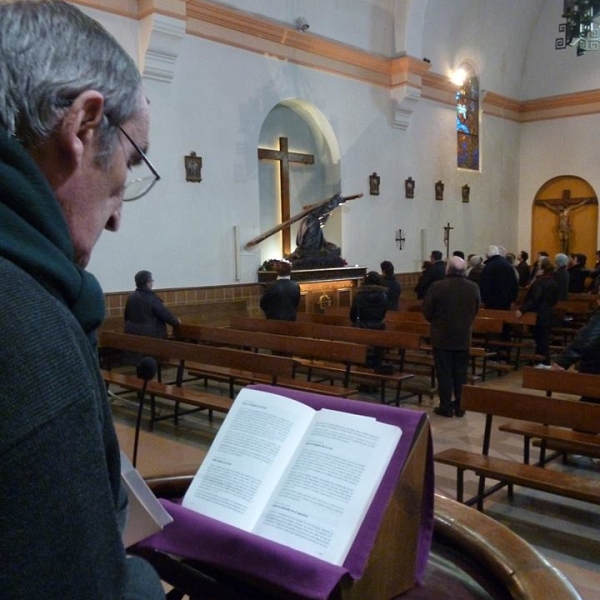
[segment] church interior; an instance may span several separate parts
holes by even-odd
[[[342,263],[296,270],[302,289],[301,312],[317,314],[332,306],[349,307],[359,280],[385,260],[392,261],[405,298],[410,300],[423,263],[433,250],[483,255],[490,243],[514,252],[582,253],[592,265],[598,247],[598,199],[600,171],[596,162],[596,128],[600,123],[600,40],[586,37],[582,45],[565,32],[565,13],[572,0],[361,0],[264,2],[260,0],[74,0],[76,4],[107,28],[139,64],[151,110],[149,155],[161,178],[145,198],[125,205],[119,234],[103,233],[88,268],[106,291],[107,329],[121,330],[124,306],[138,270],[151,269],[162,301],[184,322],[226,326],[231,316],[260,316],[259,300],[265,284],[274,277],[269,264],[294,253],[302,222],[298,215],[338,194],[348,199],[329,213],[322,228],[326,241],[339,250]],[[600,548],[598,507],[534,493],[519,495],[516,501],[491,500],[489,514],[529,542],[571,582],[584,600],[600,597]],[[186,420],[179,431],[166,425],[142,434],[143,475],[190,467],[202,458],[216,427],[199,419]],[[468,413],[465,419],[448,420],[431,415],[432,436],[436,452],[460,441],[466,447],[480,447],[484,416]],[[131,409],[114,400],[115,415],[124,447],[130,445],[132,433]],[[455,471],[436,466],[435,491],[454,499]],[[489,385],[518,386],[518,374],[493,379]],[[422,404],[407,402],[409,409],[432,411],[435,402],[426,398]],[[522,446],[505,442],[506,455],[519,455]],[[595,464],[585,460],[582,467],[594,474]]]

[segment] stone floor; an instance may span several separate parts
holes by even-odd
[[[485,514],[503,523],[530,543],[571,581],[584,600],[600,600],[600,507],[516,487],[514,499],[509,502],[503,489],[485,501]],[[138,468],[143,475],[194,473],[222,421],[216,414],[211,423],[203,413],[184,417],[176,428],[169,420],[158,423],[152,433],[143,428],[140,438]],[[435,453],[451,446],[477,450],[481,449],[484,416],[469,412],[463,419],[448,419],[434,414],[433,409],[438,400],[425,395],[420,405],[415,397],[404,402],[402,407],[413,410],[421,410],[429,412]],[[136,407],[133,403],[116,397],[112,403],[117,430],[123,449],[131,458]],[[436,492],[455,498],[456,469],[436,464]],[[516,436],[495,432],[494,446],[507,456],[520,460],[522,456],[522,440]],[[600,477],[600,467],[588,459],[580,458],[563,467],[558,461],[551,468],[575,469],[589,477]],[[516,390],[520,385],[520,373],[516,372],[479,384]],[[475,478],[467,476],[465,494],[474,490]],[[360,400],[379,402],[377,394],[360,394]],[[225,386],[220,393],[228,393]]]

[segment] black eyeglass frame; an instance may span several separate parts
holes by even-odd
[[[147,194],[161,177],[160,175],[145,153],[139,146],[121,126],[117,124],[117,127],[126,138],[132,145],[151,172],[154,178],[147,188],[144,191],[132,198],[123,198],[124,203],[136,200]],[[126,186],[137,181],[143,181],[140,179],[127,182]]]

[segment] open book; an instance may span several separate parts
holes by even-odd
[[[183,500],[184,507],[337,565],[342,565],[381,481],[402,433],[399,427],[379,422],[373,418],[325,409],[317,411],[295,400],[259,390],[243,389],[238,395]]]

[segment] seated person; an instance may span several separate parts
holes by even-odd
[[[385,329],[385,316],[387,311],[388,301],[386,290],[382,283],[381,275],[374,271],[370,271],[366,275],[362,284],[353,299],[350,311],[350,319],[356,326],[361,328],[381,330]],[[372,367],[376,369],[381,368],[383,357],[383,348],[372,348],[369,352],[367,358],[366,366]]]
[[[301,297],[300,288],[299,284],[291,279],[291,263],[284,261],[280,261],[277,266],[278,278],[265,291],[260,300],[260,307],[263,311],[267,319],[294,321],[296,320],[297,312]]]
[[[181,321],[167,309],[159,297],[152,289],[154,281],[151,272],[143,270],[135,274],[136,290],[130,295],[127,301],[124,314],[125,323],[124,332],[130,334],[161,338],[167,338],[167,332],[166,323],[174,327]]]

